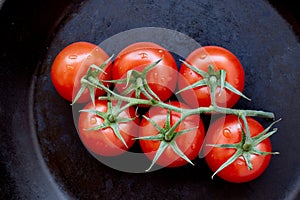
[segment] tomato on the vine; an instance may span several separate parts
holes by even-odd
[[[250,153],[248,158],[253,169],[248,169],[248,165],[243,155],[237,157],[233,162],[223,169],[217,173],[218,176],[225,180],[238,183],[251,181],[261,175],[266,169],[269,164],[271,158],[271,154],[261,155],[254,153]],[[229,116],[222,117],[216,120],[209,128],[205,139],[207,144],[211,145],[230,144],[236,144],[242,141],[242,132],[241,123],[244,131],[244,124],[240,122],[237,116],[233,115],[227,115]],[[205,159],[208,165],[214,172],[237,152],[238,150],[234,148],[219,147],[206,145],[204,151],[206,155]],[[259,122],[252,118],[248,117],[246,118],[251,136],[252,139],[259,134],[264,131],[263,127]],[[250,147],[249,151],[258,152],[271,152],[272,150],[270,139],[266,138],[254,147]]]
[[[96,100],[95,103],[95,108],[91,101],[87,104],[81,112],[79,118],[78,125],[78,129],[81,140],[87,149],[94,153],[98,155],[107,156],[114,156],[119,155],[127,151],[134,143],[133,138],[137,137],[138,131],[139,120],[135,114],[135,109],[132,107],[127,108],[123,111],[117,116],[108,115],[108,119],[104,119],[104,118],[96,114],[95,112],[107,113],[110,108],[108,102],[104,101]],[[119,133],[124,140],[123,143],[121,139],[117,137],[117,134],[114,128],[117,128]],[[120,118],[125,119],[124,122],[117,123]],[[112,101],[112,107],[115,107],[117,103]],[[103,124],[108,121],[109,124]],[[133,120],[126,120],[130,118]],[[95,128],[99,126],[99,129]],[[104,128],[100,126],[105,126]]]
[[[182,114],[174,111],[170,111],[165,108],[155,107],[151,107],[146,116],[148,118],[143,118],[140,124],[140,128],[139,135],[140,138],[151,136],[157,136],[161,135],[161,139],[147,140],[141,139],[139,140],[142,150],[150,160],[153,160],[162,142],[164,142],[167,146],[156,162],[156,164],[166,167],[178,167],[187,164],[187,161],[181,157],[178,153],[174,151],[174,146],[172,146],[172,143],[176,142],[176,145],[186,157],[190,160],[195,159],[199,153],[201,147],[204,139],[204,126],[201,119],[198,115],[192,115],[187,117],[182,120],[180,124],[175,130],[176,133],[169,139],[171,140],[166,140],[166,134],[169,129],[167,127],[167,118],[169,117],[169,121],[171,128],[181,118]],[[173,101],[168,104],[175,106],[179,108],[189,108],[187,105],[176,101]],[[163,130],[159,132],[158,128],[153,125],[153,122]],[[188,131],[185,133],[177,136],[175,135],[185,131]]]
[[[114,61],[113,68],[113,79],[117,80],[126,78],[127,72],[131,70],[135,70],[140,72],[150,65],[154,63],[160,59],[162,59],[158,64],[147,73],[146,78],[147,83],[151,90],[163,101],[167,100],[173,93],[175,89],[177,80],[177,76],[178,72],[176,62],[173,57],[171,53],[167,50],[159,45],[151,42],[138,42],[130,45],[125,48],[119,53]],[[125,84],[118,84],[117,91],[122,92],[126,89]],[[142,93],[141,98],[146,98]],[[132,93],[129,95],[133,95],[136,93]]]
[[[71,102],[75,96],[80,88],[81,87],[80,80],[86,73],[90,65],[94,64],[99,66],[106,61],[109,57],[105,51],[98,46],[94,44],[87,42],[76,42],[67,46],[62,50],[59,53],[56,57],[52,65],[51,72],[51,76],[53,84],[58,93],[65,99]],[[104,69],[105,73],[99,73],[99,80],[107,80],[111,79],[111,69],[107,65]],[[90,97],[87,88],[77,102],[83,102],[88,101]],[[105,91],[101,90],[96,90],[96,95],[103,95]]]
[[[228,50],[224,48],[216,46],[205,46],[195,50],[187,57],[185,61],[189,64],[205,72],[208,72],[210,64],[216,70],[225,70],[226,74],[226,78],[225,81],[239,91],[242,92],[244,88],[244,82],[245,77],[243,67],[238,58],[232,53]],[[181,95],[184,101],[188,104],[194,107],[210,106],[211,104],[210,92],[210,88],[206,85],[202,85],[182,92]],[[203,77],[191,69],[183,63],[180,69],[181,79],[180,77],[178,86],[179,90],[181,90],[186,87],[195,83],[203,79]],[[217,105],[230,108],[239,100],[240,96],[237,94],[225,88],[220,94],[220,87],[218,87],[215,96]],[[196,102],[191,102],[190,96],[196,96],[197,100]]]

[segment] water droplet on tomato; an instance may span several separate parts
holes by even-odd
[[[239,158],[236,160],[236,165],[239,165],[237,166],[243,167],[245,164],[244,160],[243,160]]]
[[[69,70],[73,70],[74,68],[74,66],[70,65],[66,65],[66,69]]]
[[[95,51],[98,52],[99,50],[99,48],[95,48]]]
[[[192,144],[191,147],[192,151],[193,150],[196,148],[196,144]]]
[[[77,59],[77,55],[70,55],[68,58],[73,60],[76,59]]]
[[[97,121],[96,117],[91,117],[90,120],[90,124],[96,124],[97,122]]]
[[[156,80],[158,76],[158,73],[156,71],[153,75]]]
[[[140,55],[142,59],[147,58],[148,58],[148,54],[143,52],[144,53],[139,53],[139,55]]]
[[[239,79],[237,77],[234,81],[235,84],[239,84]]]
[[[223,135],[227,138],[230,138],[231,136],[231,131],[227,128],[226,127],[223,131]]]
[[[159,49],[158,52],[162,54],[164,51],[165,50]]]
[[[165,82],[166,79],[163,77],[159,80],[161,80],[161,82]]]
[[[201,59],[205,59],[207,56],[207,54],[200,54],[199,58]]]

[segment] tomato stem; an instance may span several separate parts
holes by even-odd
[[[185,117],[183,113],[181,117],[176,123],[172,125],[172,117],[170,109],[169,111],[168,109],[167,113],[165,125],[161,127],[154,121],[150,118],[143,116],[146,120],[147,120],[158,130],[158,134],[149,136],[135,138],[135,139],[160,141],[160,144],[158,148],[150,166],[146,171],[150,171],[150,170],[156,162],[158,159],[166,149],[168,147],[172,148],[175,153],[187,162],[193,165],[194,165],[190,159],[186,156],[178,146],[176,142],[176,138],[195,129],[199,128],[198,127],[194,127],[190,129],[187,129],[176,132],[176,128],[180,125]]]
[[[121,94],[115,92],[98,80],[98,75],[103,67],[110,61],[111,58],[103,64],[100,69],[92,70],[96,67],[91,65],[87,73],[81,80],[83,87],[76,96],[74,103],[83,92],[86,86],[91,91],[91,98],[94,94],[92,91],[96,88],[103,89],[107,94],[107,96],[98,98],[102,100],[107,100],[111,103],[112,100],[118,100],[118,104],[117,109],[110,108],[108,113],[102,113],[94,111],[88,111],[93,112],[104,118],[105,124],[95,128],[101,129],[107,127],[113,128],[118,138],[127,146],[119,132],[118,127],[118,123],[125,123],[134,119],[123,119],[118,115],[130,106],[140,105],[157,106],[168,110],[168,113],[165,127],[160,127],[150,119],[145,116],[143,117],[152,123],[160,132],[156,136],[136,138],[136,139],[155,140],[161,140],[160,146],[151,165],[147,170],[148,171],[155,163],[164,150],[169,146],[182,158],[192,164],[192,163],[177,146],[175,139],[179,136],[192,130],[190,129],[177,132],[175,130],[182,122],[186,118],[192,115],[198,115],[203,113],[210,114],[216,113],[237,115],[243,122],[242,133],[242,139],[240,143],[229,145],[211,145],[211,146],[223,148],[237,148],[236,153],[215,172],[213,176],[230,164],[240,156],[245,158],[248,168],[251,169],[252,165],[250,161],[250,154],[260,154],[264,155],[273,153],[271,152],[261,152],[256,149],[257,144],[267,137],[271,136],[278,129],[268,132],[272,125],[278,121],[272,123],[266,130],[254,138],[251,138],[250,132],[247,120],[248,116],[274,119],[274,113],[257,110],[246,110],[222,107],[217,105],[216,98],[217,87],[220,87],[219,96],[225,88],[249,100],[251,100],[232,86],[226,80],[226,72],[222,70],[216,71],[212,65],[209,66],[208,73],[194,67],[183,61],[184,64],[203,77],[203,79],[179,91],[179,92],[201,86],[208,85],[210,92],[211,105],[207,107],[189,108],[181,108],[161,101],[157,95],[150,88],[146,80],[147,73],[156,65],[161,61],[161,59],[149,65],[141,72],[133,70],[128,71],[126,79],[110,81],[116,84],[125,83],[128,88]],[[181,117],[175,124],[171,125],[171,112],[176,112],[181,113]],[[137,96],[133,97],[125,96],[134,91]],[[143,94],[149,99],[141,99],[139,95]],[[127,102],[122,108],[120,104]]]
[[[272,129],[274,130],[269,132],[269,131],[274,124],[280,121],[281,120],[277,120],[272,123],[265,129],[260,133],[257,135],[253,137],[249,136],[247,139],[247,135],[243,128],[241,123],[242,138],[240,142],[233,144],[206,144],[206,146],[210,146],[214,148],[229,148],[236,149],[235,153],[225,162],[216,170],[212,176],[212,178],[218,173],[236,160],[240,157],[242,156],[244,159],[247,166],[250,171],[253,167],[251,161],[251,155],[259,155],[280,154],[277,152],[266,152],[260,151],[257,147],[257,146],[260,142],[274,134],[277,130],[278,129]],[[244,125],[244,128],[249,130],[249,126],[247,129],[245,125],[248,126],[248,123],[246,117],[242,117],[245,119]]]
[[[214,73],[208,77],[208,85],[210,89],[211,105],[207,107],[201,107],[197,108],[185,109],[179,108],[163,102],[158,99],[152,98],[146,90],[146,92],[149,99],[143,99],[124,96],[126,95],[119,94],[113,91],[98,80],[94,77],[88,76],[84,76],[82,79],[85,83],[93,86],[96,88],[102,89],[110,95],[106,97],[99,97],[99,99],[112,100],[117,100],[125,102],[128,102],[131,106],[136,105],[141,105],[156,106],[168,109],[173,111],[183,113],[184,111],[187,115],[185,117],[190,115],[206,113],[207,114],[218,113],[227,114],[231,114],[239,116],[249,116],[256,117],[254,116],[265,118],[273,118],[275,117],[273,113],[269,112],[253,110],[245,110],[229,108],[221,107],[217,105],[215,100],[216,90],[218,86],[219,78],[217,72],[210,72]],[[146,76],[146,72],[142,72],[139,76],[133,75],[137,78],[136,82],[140,86],[146,87],[143,81],[145,79],[140,76]],[[159,60],[154,63],[149,65],[146,69],[147,72],[151,70],[160,60]],[[223,80],[225,73],[219,73]],[[210,65],[210,71],[213,71],[213,67]],[[137,73],[132,71],[129,73],[131,74]],[[205,72],[198,72],[201,73],[207,73]],[[226,84],[224,86],[226,89]],[[150,88],[151,93],[152,92]]]
[[[241,115],[240,117],[242,118],[245,129],[245,143],[243,145],[243,149],[246,151],[250,150],[248,149],[251,148],[252,145],[252,141],[250,132],[247,120],[245,115]],[[243,128],[242,131],[244,131]]]
[[[242,115],[255,117],[268,118],[274,119],[275,118],[274,113],[270,112],[255,110],[245,110],[228,108],[224,108],[217,105],[213,105],[206,107],[202,107],[190,109],[184,109],[176,107],[160,101],[158,101],[151,99],[152,100],[138,99],[136,98],[123,96],[112,91],[110,89],[103,85],[97,85],[97,87],[101,88],[106,91],[106,92],[111,94],[111,97],[99,97],[99,99],[104,100],[118,100],[131,103],[131,105],[143,105],[156,106],[164,108],[169,109],[176,112],[187,112],[190,114],[188,115],[196,114],[200,114],[204,113],[209,114],[216,113],[216,112],[224,114],[231,114],[239,116]]]
[[[247,152],[248,151],[250,150],[252,146],[251,143],[246,143],[242,146],[243,148],[243,150]]]
[[[211,101],[211,105],[215,107],[217,106],[215,97],[216,93],[217,85],[218,87],[217,82],[217,77],[214,75],[213,75],[209,77],[209,80],[208,85],[210,89],[210,95]]]

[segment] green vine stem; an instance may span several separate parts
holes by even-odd
[[[105,90],[110,96],[105,96],[99,97],[99,99],[106,100],[118,100],[130,103],[130,105],[138,105],[142,104],[150,106],[156,106],[168,109],[174,111],[179,112],[183,112],[188,113],[187,116],[195,114],[200,114],[204,113],[209,114],[216,113],[227,114],[231,114],[239,116],[248,116],[275,119],[274,113],[270,112],[263,111],[257,110],[247,110],[228,108],[218,106],[215,101],[216,89],[218,86],[218,80],[216,76],[209,76],[208,86],[210,87],[211,95],[211,99],[212,105],[206,107],[202,107],[190,109],[182,109],[168,104],[153,98],[149,99],[142,99],[131,97],[126,96],[117,93],[107,87],[94,76],[84,76],[81,81],[82,82],[87,83],[91,86]],[[154,65],[152,63],[151,67]]]
[[[226,79],[226,72],[223,70],[215,71],[213,66],[208,66],[208,73],[207,73],[187,64],[190,68],[203,77],[203,79],[192,85],[177,92],[178,93],[185,90],[205,85],[210,88],[211,105],[207,107],[189,108],[180,108],[161,101],[156,95],[153,95],[153,91],[148,87],[145,74],[155,67],[156,64],[160,62],[164,58],[162,58],[146,67],[144,71],[140,73],[133,71],[129,71],[127,75],[127,79],[109,81],[117,84],[125,82],[130,91],[143,92],[148,99],[140,99],[138,94],[136,97],[130,97],[125,94],[121,94],[117,93],[106,86],[98,79],[98,75],[103,67],[107,63],[111,60],[112,56],[109,60],[99,67],[92,65],[86,75],[81,80],[84,88],[88,87],[91,92],[96,88],[106,91],[108,95],[99,97],[100,100],[106,100],[111,101],[116,100],[122,102],[126,102],[128,103],[113,114],[116,118],[122,111],[131,106],[140,105],[157,106],[172,111],[178,112],[182,114],[180,120],[176,122],[173,126],[168,127],[169,130],[164,130],[164,137],[158,136],[166,145],[161,147],[158,152],[159,156],[167,145],[176,145],[175,139],[176,137],[175,129],[184,119],[191,115],[208,114],[218,113],[227,115],[230,114],[238,116],[242,120],[244,125],[243,136],[243,141],[238,144],[233,144],[231,148],[238,148],[235,156],[222,165],[215,173],[215,174],[231,163],[240,155],[245,155],[251,153],[257,153],[255,147],[262,138],[272,135],[275,131],[268,133],[269,127],[261,134],[259,138],[251,138],[247,122],[246,117],[257,117],[275,119],[274,113],[258,110],[246,110],[222,107],[217,105],[215,97],[217,88],[220,87],[220,94],[225,88],[241,96],[246,99],[251,100],[224,80]],[[211,146],[223,148],[229,148],[228,145],[221,145],[207,144]],[[179,152],[178,155],[185,159],[190,163],[192,163],[178,150],[174,147]],[[250,170],[251,168],[251,163],[246,158]],[[81,94],[77,94],[76,98],[77,100]],[[104,118],[107,114],[101,114]],[[149,170],[154,163],[153,162],[148,170]],[[95,94],[91,93],[91,97]],[[139,140],[143,138],[135,138]],[[258,153],[264,154],[262,151]]]

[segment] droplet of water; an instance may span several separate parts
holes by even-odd
[[[227,138],[230,138],[231,136],[231,131],[227,128],[226,127],[223,131],[223,135]]]
[[[156,71],[153,75],[155,79],[158,77],[158,73]]]
[[[239,166],[241,166],[241,167],[245,165],[245,164],[244,160],[243,160],[239,158],[236,160],[236,164]]]
[[[165,50],[159,49],[158,52],[162,54],[164,51]]]
[[[192,144],[191,147],[192,151],[193,150],[196,148],[196,144]]]
[[[199,58],[200,56],[200,59],[205,59],[207,56],[207,54],[203,53],[204,54],[200,54]]]
[[[70,54],[69,59],[77,59],[77,55],[71,55]]]
[[[161,82],[165,82],[166,79],[163,77],[159,80],[161,80]]]
[[[91,117],[90,120],[90,124],[96,124],[97,123],[97,119],[95,117]]]
[[[98,52],[99,50],[99,48],[95,48],[95,51]]]
[[[73,70],[74,68],[74,66],[70,65],[66,65],[66,69],[69,70]]]
[[[143,52],[144,53],[139,53],[139,55],[140,55],[142,59],[147,58],[148,58],[148,54]]]
[[[237,77],[234,81],[235,84],[239,84],[239,79]]]

